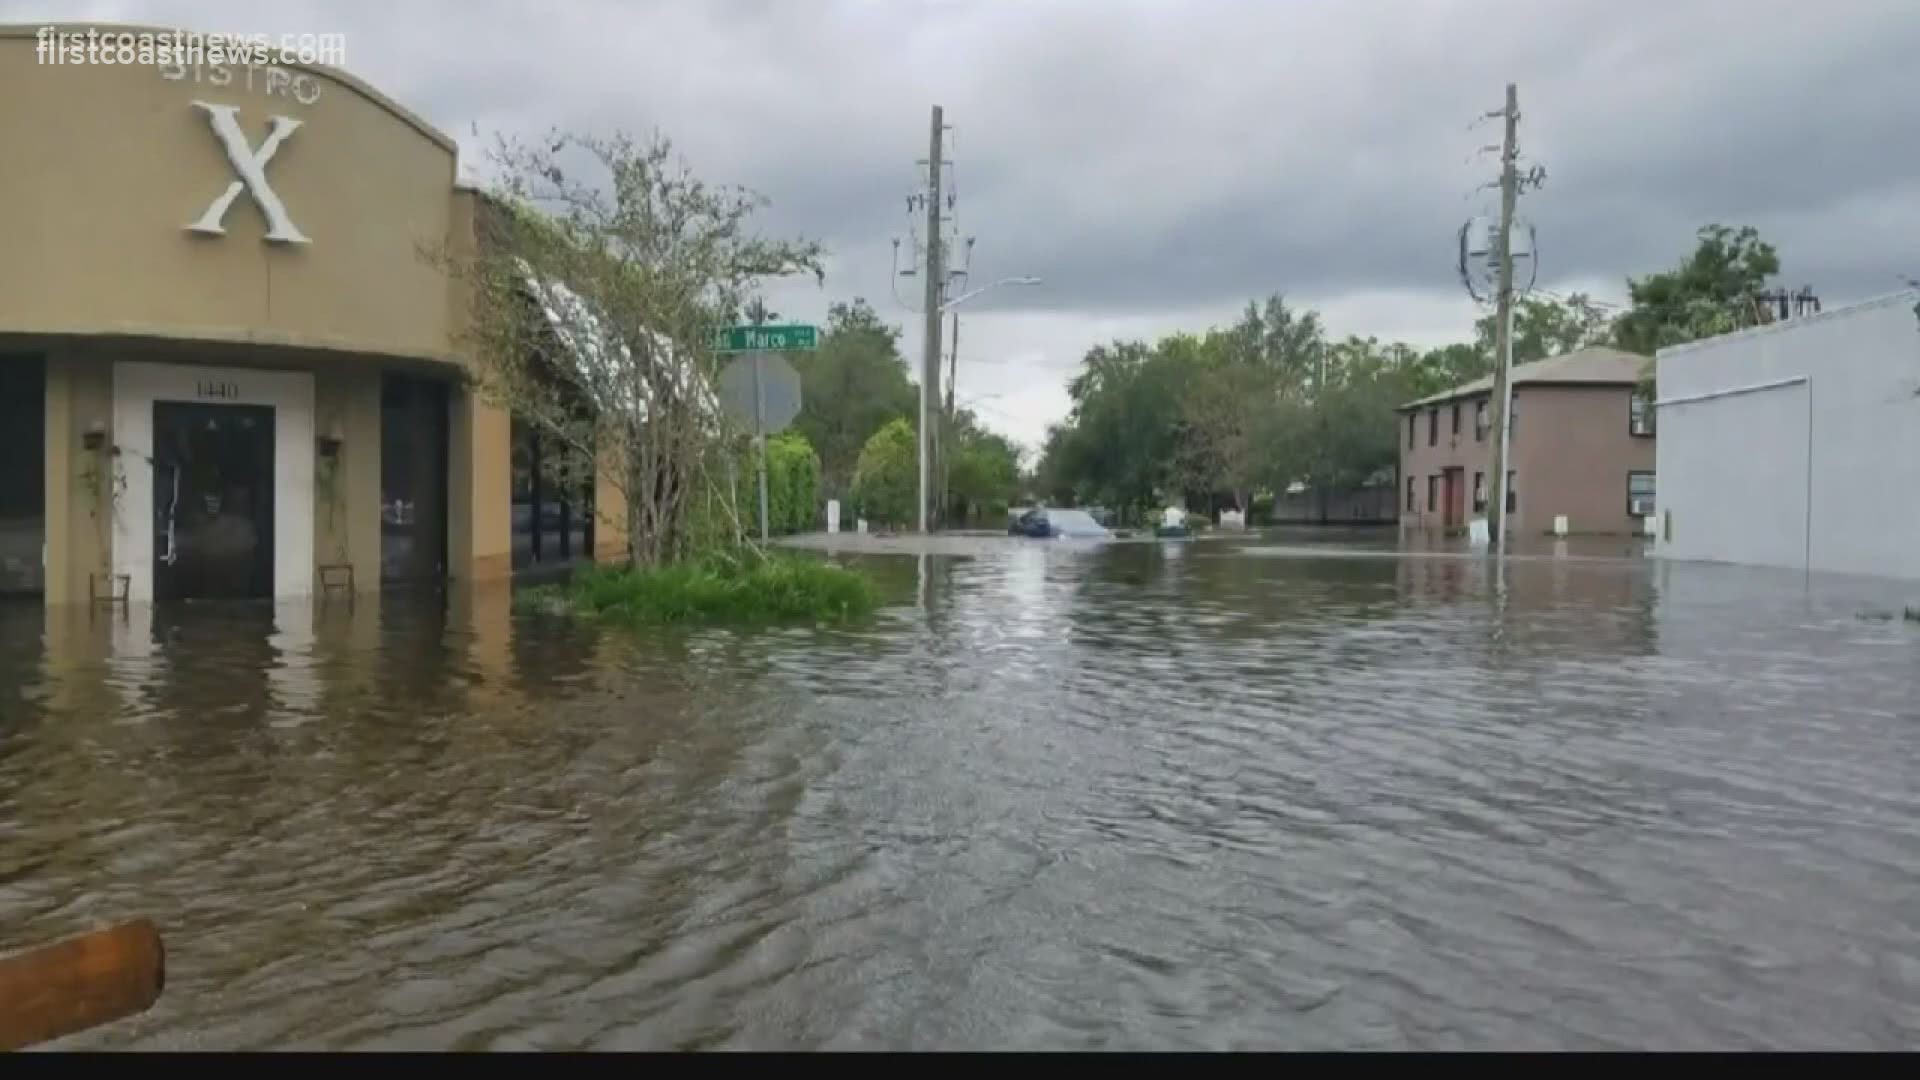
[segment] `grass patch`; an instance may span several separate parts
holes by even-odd
[[[783,553],[762,557],[747,551],[727,551],[647,570],[624,566],[585,567],[567,583],[524,590],[515,601],[520,610],[583,615],[630,623],[738,623],[779,621],[838,623],[866,616],[878,606],[879,594],[873,583],[857,571],[817,559]]]

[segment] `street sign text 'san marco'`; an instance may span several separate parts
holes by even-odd
[[[810,325],[770,325],[758,326],[742,325],[723,328],[716,333],[715,349],[722,352],[786,351],[811,350],[817,348],[817,327]]]

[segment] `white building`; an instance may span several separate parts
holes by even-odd
[[[1658,352],[1657,552],[1664,557],[1920,579],[1920,289],[1667,349]]]

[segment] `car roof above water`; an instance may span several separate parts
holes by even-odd
[[[1054,509],[1048,508],[1043,510],[1056,530],[1067,535],[1103,536],[1110,535],[1109,531],[1086,511],[1074,509]]]

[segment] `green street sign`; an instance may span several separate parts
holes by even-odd
[[[810,325],[738,325],[721,329],[715,337],[715,350],[722,352],[795,351],[813,350],[817,348],[817,327]]]

